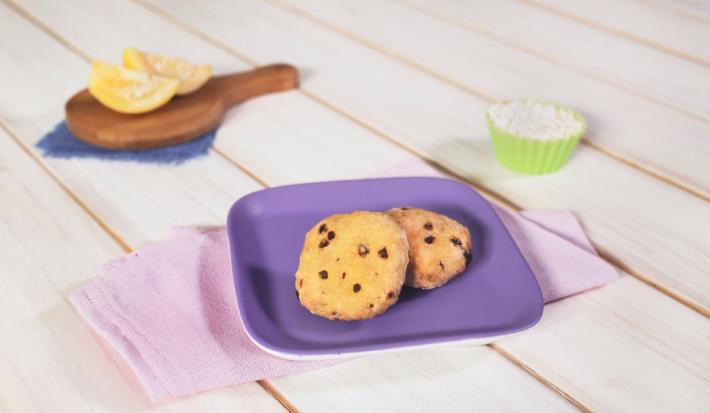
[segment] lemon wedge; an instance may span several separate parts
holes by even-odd
[[[211,76],[212,72],[211,67],[205,64],[194,64],[188,61],[182,59],[170,57],[155,53],[142,52],[134,48],[126,48],[123,53],[123,66],[129,69],[138,70],[176,79],[181,82],[176,95],[185,95],[194,92],[206,83]]]
[[[130,70],[111,64],[97,61],[92,63],[92,69],[89,80],[89,92],[104,105],[118,112],[130,114],[144,113],[156,109],[169,101],[175,94],[179,86],[179,81],[170,78],[139,71]]]

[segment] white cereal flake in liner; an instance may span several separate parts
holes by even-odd
[[[508,133],[519,137],[540,140],[551,140],[567,138],[579,133],[584,126],[575,116],[573,111],[547,103],[528,100],[520,100],[494,104],[489,110],[488,113],[491,120],[496,127]]]

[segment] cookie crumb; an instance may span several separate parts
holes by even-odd
[[[428,244],[432,244],[435,240],[436,239],[435,237],[430,235],[423,240]]]

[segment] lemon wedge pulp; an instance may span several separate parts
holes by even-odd
[[[203,64],[194,64],[188,61],[155,53],[142,52],[134,48],[126,48],[123,53],[123,66],[129,69],[137,70],[172,78],[179,80],[180,84],[176,94],[179,95],[185,95],[195,91],[205,84],[212,74],[211,66]]]
[[[156,109],[169,101],[175,94],[179,86],[179,80],[143,72],[131,70],[107,63],[97,61],[92,64],[92,69],[89,80],[89,92],[104,105],[118,112],[130,114],[144,113]]]

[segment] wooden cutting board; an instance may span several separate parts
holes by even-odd
[[[122,114],[105,107],[86,90],[82,90],[68,100],[65,106],[66,119],[69,130],[78,138],[93,145],[114,149],[144,149],[168,146],[194,139],[215,128],[220,124],[226,111],[233,106],[248,99],[265,94],[293,89],[298,86],[298,72],[295,67],[285,64],[275,64],[244,72],[213,77],[200,89],[191,95],[175,97],[167,104],[154,111],[142,114]]]

